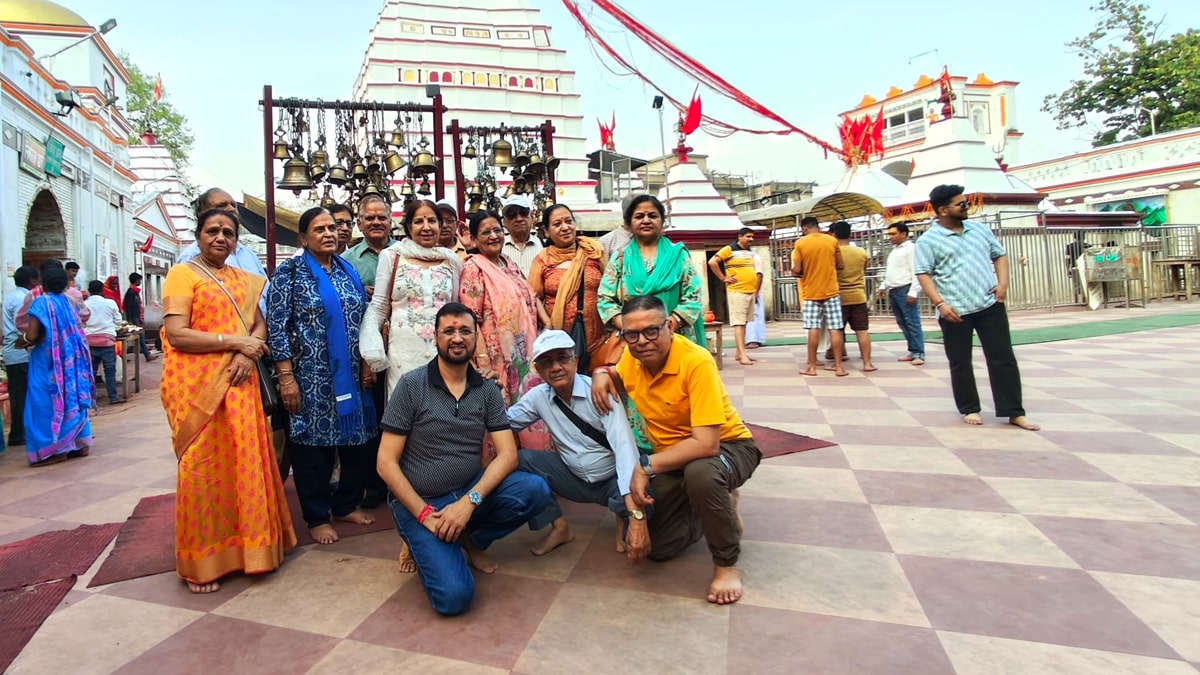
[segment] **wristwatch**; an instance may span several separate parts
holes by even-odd
[[[655,475],[653,471],[650,456],[645,454],[640,454],[640,464],[645,473],[652,479]]]
[[[635,509],[630,511],[630,515],[633,520],[641,521],[645,521],[645,515],[644,511]]]
[[[481,506],[483,499],[479,492],[472,490],[467,495],[470,502],[475,506]]]

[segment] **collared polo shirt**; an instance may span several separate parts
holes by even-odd
[[[993,261],[1007,253],[985,224],[967,219],[960,234],[935,222],[917,239],[914,270],[916,274],[928,274],[933,280],[942,300],[950,305],[960,316],[981,311],[994,304],[997,279]]]
[[[398,465],[418,495],[429,500],[466,487],[481,470],[481,450],[485,434],[510,429],[502,394],[498,386],[486,381],[472,368],[468,366],[466,388],[458,400],[451,394],[438,369],[438,358],[433,358],[424,370],[419,368],[404,375],[397,384],[386,407],[382,422],[385,431],[407,437]]]
[[[527,278],[534,260],[544,247],[532,232],[524,247],[518,247],[511,237],[506,235],[502,253],[515,262]]]
[[[711,354],[704,348],[679,335],[673,335],[670,351],[661,371],[654,376],[626,349],[616,368],[629,395],[644,418],[654,452],[665,450],[691,436],[693,427],[720,425],[720,438],[722,442],[753,437],[732,405]]]
[[[358,274],[363,286],[375,286],[380,253],[371,248],[365,239],[346,250],[342,255],[343,259],[350,263]],[[394,239],[389,238],[381,250],[385,249],[395,243]]]
[[[906,296],[916,298],[921,292],[919,283],[913,271],[915,260],[915,244],[911,239],[907,239],[892,249],[887,258],[885,276],[880,291],[888,291],[906,286],[910,287]]]
[[[608,450],[583,433],[561,410],[554,402],[556,394],[549,384],[542,383],[528,391],[508,411],[508,417],[514,431],[519,431],[540,420],[544,421],[557,448],[559,456],[575,476],[588,483],[596,483],[610,478],[616,474],[621,495],[628,494],[631,476],[638,459],[638,450],[623,407],[615,406],[606,414],[599,413],[591,396],[592,378],[576,373],[570,402],[565,403],[585,422],[603,433],[612,448]]]
[[[724,263],[726,274],[734,278],[734,282],[726,287],[732,292],[753,295],[758,291],[758,272],[755,265],[753,253],[748,249],[743,249],[739,246],[727,245],[720,250],[714,255]]]

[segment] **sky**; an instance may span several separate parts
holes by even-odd
[[[1024,134],[1016,163],[1030,163],[1088,149],[1092,130],[1057,130],[1050,114],[1040,111],[1045,95],[1060,92],[1082,74],[1083,61],[1064,44],[1091,31],[1099,16],[1088,8],[1097,0],[1014,0],[1004,3],[842,1],[834,4],[756,0],[622,0],[623,8],[705,66],[797,126],[836,145],[838,113],[854,108],[867,92],[880,99],[892,85],[909,90],[921,74],[936,76],[945,64],[952,74],[1021,82],[1016,95],[1016,124]],[[114,17],[119,26],[104,38],[114,50],[125,50],[144,71],[161,74],[167,98],[186,115],[196,138],[189,173],[195,184],[262,195],[262,117],[258,106],[264,84],[272,84],[276,97],[349,99],[383,0],[348,0],[344,2],[212,0],[202,3],[147,3],[142,0],[60,0],[95,25]],[[563,48],[575,74],[589,150],[599,146],[597,119],[617,118],[617,151],[642,158],[660,155],[659,120],[650,103],[655,91],[598,57],[560,0],[514,0],[540,10],[556,47]],[[843,172],[841,164],[798,136],[766,137],[739,134],[720,140],[699,132],[688,139],[697,152],[710,154],[709,167],[756,180],[834,180]],[[687,100],[696,86],[583,0],[578,1],[606,38],[675,98]],[[1189,0],[1146,0],[1151,16],[1164,18],[1163,35],[1200,26],[1200,2]],[[711,94],[702,95],[706,112],[748,128],[776,128],[774,124]],[[668,148],[673,113],[667,111]]]

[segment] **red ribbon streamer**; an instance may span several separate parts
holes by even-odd
[[[671,44],[668,40],[646,27],[610,0],[593,0],[596,6],[614,18],[622,25],[675,67],[713,91],[732,100],[758,114],[782,125],[786,129],[776,130],[748,129],[724,122],[705,114],[701,117],[707,125],[727,134],[738,131],[759,135],[787,135],[795,133],[823,148],[827,156],[830,151],[840,155],[843,150],[792,124],[731,84]],[[634,67],[600,36],[583,16],[575,0],[563,0],[564,5],[584,31],[588,38],[600,46],[612,58],[627,70],[658,91],[681,111],[689,107],[665,93],[663,89]]]

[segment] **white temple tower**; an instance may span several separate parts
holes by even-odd
[[[557,200],[587,211],[595,208],[595,183],[588,179],[585,142],[579,96],[575,91],[575,74],[567,62],[566,51],[553,44],[550,26],[543,21],[539,11],[526,0],[386,0],[369,38],[364,61],[354,87],[354,99],[387,102],[427,102],[426,84],[439,84],[447,110],[446,123],[457,118],[462,126],[536,126],[549,119],[555,128],[553,154],[562,161],[557,171]],[[454,194],[453,141],[447,134],[442,158],[448,196]],[[465,171],[473,177],[473,165]],[[425,128],[433,131],[427,118]]]

